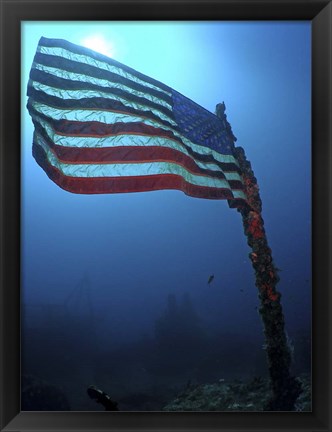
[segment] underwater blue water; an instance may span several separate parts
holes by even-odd
[[[170,382],[176,387],[189,380],[200,382],[215,381],[233,376],[252,376],[266,373],[263,328],[258,310],[259,300],[240,214],[228,207],[227,202],[191,198],[178,191],[171,191],[110,195],[75,195],[62,190],[51,181],[36,163],[31,154],[33,125],[26,109],[26,95],[22,94],[22,264],[23,344],[22,371],[65,388],[71,405],[79,409],[99,409],[85,394],[85,388],[92,383],[120,397]],[[40,37],[61,38],[79,44],[89,35],[98,34],[113,43],[115,59],[168,85],[213,112],[217,103],[225,101],[227,117],[238,140],[236,144],[243,147],[257,177],[263,204],[263,219],[275,264],[281,270],[278,289],[281,293],[287,332],[298,352],[294,368],[300,372],[308,371],[310,352],[311,302],[311,64],[310,48],[311,28],[308,22],[147,23],[51,23],[25,22],[22,26],[22,90],[26,89],[30,67]],[[188,340],[193,334],[197,336],[181,351],[182,338]],[[69,383],[74,364],[77,375]],[[211,284],[207,283],[211,273],[215,276]]]

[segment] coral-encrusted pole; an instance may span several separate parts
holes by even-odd
[[[247,243],[253,251],[249,254],[255,273],[257,286],[261,305],[259,310],[263,322],[270,377],[273,396],[265,410],[294,411],[294,404],[302,390],[300,382],[290,374],[291,354],[284,327],[284,318],[280,301],[281,294],[276,290],[276,285],[279,281],[278,272],[273,262],[271,251],[268,244],[261,213],[262,207],[257,181],[251,168],[251,164],[247,161],[244,150],[240,147],[235,147],[234,155],[238,161],[244,183],[248,206],[237,208],[242,216],[244,231],[247,237]],[[225,128],[234,142],[236,141],[225,113],[225,104],[217,104],[216,114],[223,122]],[[228,202],[232,207],[232,201]]]

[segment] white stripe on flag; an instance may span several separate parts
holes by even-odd
[[[120,122],[127,123],[136,122],[140,122],[152,126],[156,126],[157,122],[141,117],[133,115],[128,115],[104,110],[74,109],[76,110],[68,109],[62,109],[54,108],[50,106],[36,102],[33,99],[31,102],[33,107],[40,113],[57,120],[65,119],[64,120],[84,122],[94,121],[107,124],[114,124]]]
[[[59,160],[51,150],[41,136],[35,132],[35,140],[44,150],[50,164],[60,170],[65,176],[89,178],[98,177],[126,177],[151,175],[170,174],[178,175],[185,179],[188,183],[198,186],[221,188],[232,190],[227,180],[194,174],[190,172],[182,166],[175,163],[163,162],[140,163],[102,164],[69,164],[60,162]],[[237,191],[239,192],[245,197],[242,191]]]
[[[108,141],[110,137],[73,137],[56,134],[51,126],[41,118],[34,115],[34,117],[43,127],[52,141],[59,145],[71,147],[111,147],[112,140]],[[239,165],[233,155],[224,155],[214,151],[207,147],[195,144],[183,136],[172,129],[160,125],[156,122],[139,118],[138,122],[171,131],[195,152],[202,155],[210,155],[218,162]],[[51,118],[59,119],[57,111],[55,116],[52,115],[54,109],[46,105],[42,105],[36,102],[32,102],[33,107],[39,112],[46,115]],[[169,147],[174,148],[186,154],[188,154],[184,146],[178,143],[174,140],[168,139]],[[137,122],[135,118],[131,116],[123,116],[120,118],[126,117],[125,122]],[[117,138],[124,139],[128,134],[121,134],[119,137],[113,136],[115,144],[117,142]],[[90,119],[85,117],[80,119],[71,119],[83,122]],[[165,139],[162,137],[157,137],[151,136],[152,140],[159,139]],[[141,138],[138,142],[145,142],[141,145],[146,145],[145,141],[141,141],[143,137],[142,135]],[[106,124],[113,124],[117,121],[110,121]],[[120,145],[127,145],[124,140]],[[120,122],[119,116],[115,116]],[[57,109],[61,114],[63,111]],[[148,135],[147,140],[151,138]],[[82,112],[85,114],[86,110]]]
[[[96,85],[101,87],[119,89],[126,92],[130,95],[134,95],[145,99],[172,110],[172,106],[165,101],[148,93],[139,91],[126,86],[119,83],[115,83],[106,79],[101,79],[90,76],[83,74],[71,72],[64,70],[48,66],[45,66],[34,62],[32,67],[47,74],[48,74],[67,80],[82,82]]]
[[[45,131],[49,138],[54,144],[66,147],[93,148],[101,148],[132,147],[144,147],[157,146],[165,148],[169,148],[180,152],[184,154],[194,161],[198,167],[217,172],[224,172],[225,176],[227,180],[237,180],[242,182],[241,176],[236,172],[226,172],[222,171],[219,166],[212,162],[202,162],[191,156],[185,147],[170,139],[157,136],[150,136],[135,134],[134,135],[126,134],[102,138],[80,137],[75,137],[59,135],[54,132],[50,125],[41,120]]]
[[[56,88],[51,86],[47,86],[43,84],[33,80],[29,80],[29,85],[35,89],[43,92],[48,95],[57,97],[62,99],[79,100],[83,98],[94,98],[98,97],[115,100],[120,102],[137,110],[151,112],[157,116],[162,120],[164,120],[170,123],[175,126],[178,125],[170,117],[156,109],[148,107],[144,105],[123,98],[116,95],[100,91],[94,90],[68,90]]]
[[[112,65],[108,63],[97,60],[87,55],[82,55],[74,53],[63,48],[57,47],[52,47],[38,46],[37,51],[43,54],[57,56],[80,63],[85,64],[114,73],[134,82],[159,91],[170,96],[173,94],[170,92],[168,92],[161,88],[146,81],[141,79],[119,67]],[[79,63],[77,66],[79,70]]]

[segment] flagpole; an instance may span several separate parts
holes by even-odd
[[[264,227],[264,222],[261,214],[262,204],[256,179],[250,163],[247,159],[243,148],[235,147],[234,155],[239,163],[249,206],[237,209],[241,214],[245,234],[247,238],[247,242],[252,251],[249,255],[255,272],[256,284],[259,293],[260,305],[259,311],[263,322],[270,379],[273,396],[265,408],[266,410],[287,411],[294,410],[294,403],[302,391],[301,384],[295,377],[291,376],[290,370],[292,355],[285,331],[285,325],[282,307],[280,301],[281,295],[276,289],[276,285],[279,281],[278,273],[272,258],[272,252],[269,247]],[[216,114],[222,121],[226,130],[235,143],[236,138],[233,134],[225,112],[225,103],[216,105]]]

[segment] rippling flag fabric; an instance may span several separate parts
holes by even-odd
[[[33,154],[38,163],[55,183],[67,191],[84,194],[137,192],[167,189],[178,189],[190,196],[211,199],[227,199],[238,206],[245,201],[241,173],[237,162],[233,155],[234,142],[221,119],[173,89],[114,60],[91,50],[59,39],[49,39],[42,37],[39,42],[32,66],[28,87],[28,109],[34,123]]]

